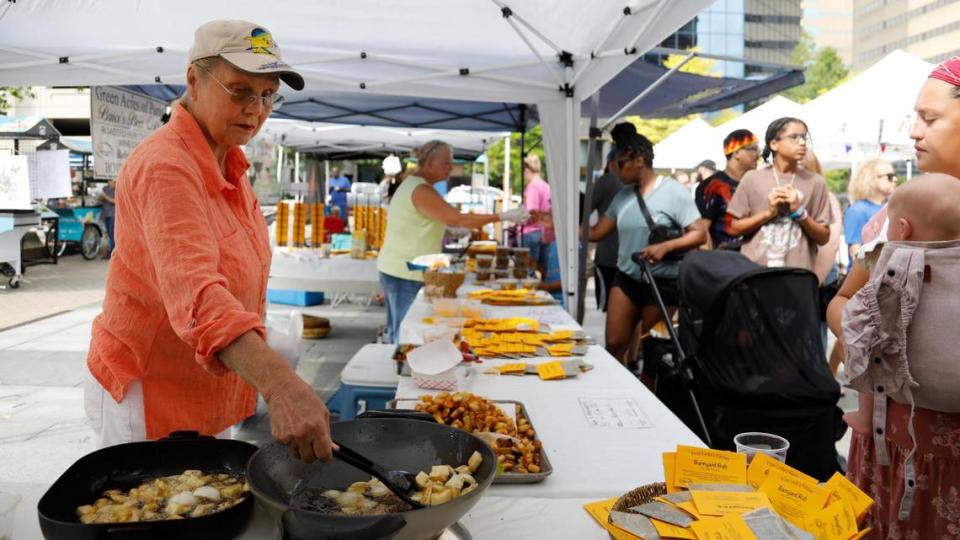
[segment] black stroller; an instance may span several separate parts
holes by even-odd
[[[822,481],[840,469],[835,444],[846,430],[838,404],[840,388],[828,369],[821,343],[817,278],[812,272],[794,268],[766,268],[753,263],[738,253],[729,251],[700,251],[687,254],[681,265],[679,281],[679,333],[669,324],[670,339],[644,347],[644,360],[657,359],[656,395],[676,414],[714,448],[734,450],[734,435],[755,430],[780,435],[791,442],[786,463]],[[647,280],[655,284],[646,261],[634,255]],[[654,285],[655,298],[666,320],[666,307]]]

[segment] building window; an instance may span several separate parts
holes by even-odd
[[[749,48],[772,49],[781,49],[791,50],[795,48],[798,42],[796,41],[770,40],[756,40],[752,41],[745,41],[744,43],[745,47]]]
[[[801,21],[801,16],[777,15],[746,14],[744,18],[746,22],[777,24],[788,24],[799,25]]]

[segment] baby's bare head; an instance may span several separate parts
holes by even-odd
[[[888,235],[891,240],[940,241],[960,239],[960,180],[945,174],[934,173],[919,176],[896,189],[889,202],[888,207],[889,228]]]

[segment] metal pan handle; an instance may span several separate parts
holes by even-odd
[[[383,410],[368,410],[358,415],[357,419],[373,418],[374,419],[388,419],[395,418],[430,422],[435,423],[436,421],[431,414],[410,409],[385,409]]]

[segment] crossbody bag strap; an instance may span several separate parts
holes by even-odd
[[[638,205],[643,215],[648,226],[649,231],[653,231],[656,225],[646,205],[643,197],[638,188],[635,193],[638,203]]]

